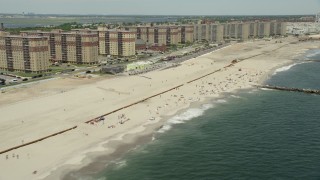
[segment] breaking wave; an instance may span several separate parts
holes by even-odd
[[[316,56],[319,55],[320,55],[320,51],[318,50],[316,51],[312,51],[314,52],[307,54],[309,55],[306,55],[307,58],[311,58]]]
[[[189,109],[186,111],[169,119],[162,127],[162,128],[158,130],[158,133],[163,133],[171,129],[173,124],[181,124],[186,122],[192,119],[200,116],[204,114],[205,111],[209,109],[214,107],[214,105],[212,104],[207,104],[203,105],[199,108],[193,108]]]
[[[280,69],[276,69],[273,75],[275,75],[280,72],[288,71],[289,70],[293,67],[299,64],[303,64],[301,63],[297,63],[293,64],[279,68]]]

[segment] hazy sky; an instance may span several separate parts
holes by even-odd
[[[315,14],[316,12],[320,12],[320,0],[0,0],[0,13],[15,13],[30,12],[46,14],[46,13],[67,14],[134,14],[157,15],[274,15]]]

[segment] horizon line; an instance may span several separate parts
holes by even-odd
[[[212,15],[206,14],[202,14],[197,15],[193,14],[188,15],[186,14],[177,15],[171,14],[75,14],[77,13],[73,14],[51,13],[39,13],[27,12],[26,14],[18,13],[0,13],[0,15],[23,15],[27,16],[38,15],[55,15],[64,16],[62,15],[70,16],[74,15],[75,16],[197,16],[195,17],[200,16],[311,16],[309,15],[313,16],[316,14],[262,14],[260,15],[246,14],[241,15],[237,14],[210,14]]]

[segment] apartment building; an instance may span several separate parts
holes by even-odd
[[[149,28],[151,27],[144,26],[142,27],[132,27],[134,32],[136,32],[136,38],[139,39],[143,40],[145,42],[149,42]]]
[[[120,30],[111,30],[104,27],[100,27],[98,28],[99,40],[99,53],[103,55],[110,55],[114,56],[125,57],[134,56],[136,51],[135,46],[136,34],[134,31]]]
[[[179,43],[180,43],[184,44],[188,42],[191,43],[194,41],[194,26],[190,25],[183,25],[178,27],[179,29],[179,34],[178,39]]]
[[[207,40],[208,38],[208,32],[207,34],[208,30],[207,29],[208,25],[206,24],[195,24],[194,27],[194,40],[197,41]]]
[[[229,39],[229,40],[233,39],[236,40],[241,40],[243,41],[248,40],[249,35],[250,25],[247,23],[238,22],[235,22],[231,23],[227,23],[223,24],[224,28],[224,39]]]
[[[167,45],[166,41],[167,37],[166,39],[167,33],[167,29],[165,28],[152,27],[150,28],[149,29],[149,40],[148,42],[152,44],[163,45]]]
[[[269,22],[249,22],[249,37],[252,38],[260,38],[272,36],[282,36],[286,35],[287,25],[287,23],[286,22],[282,22],[273,21]]]
[[[166,31],[166,41],[165,45],[169,46],[172,45],[180,43],[182,39],[181,38],[181,30],[176,26],[167,26],[163,27],[159,27],[165,29]]]
[[[184,25],[182,26],[144,26],[130,27],[126,27],[123,29],[130,31],[136,32],[136,39],[140,39],[149,44],[155,44],[160,46],[164,45],[169,46],[174,44],[190,42],[193,42],[193,26],[190,26]]]
[[[247,23],[239,23],[237,26],[238,30],[237,28],[237,38],[242,39],[240,40],[244,41],[248,40],[249,36],[249,24]]]
[[[220,42],[224,41],[223,36],[223,25],[219,24],[211,24],[209,27],[209,41],[211,42],[222,43]]]
[[[249,38],[256,38],[258,35],[258,27],[259,23],[257,22],[249,22]]]
[[[233,35],[232,34],[232,28],[231,24],[223,24],[224,28],[224,36],[223,34],[224,39],[231,39],[232,36],[235,36]],[[235,35],[235,27],[234,29],[234,33]]]
[[[287,25],[286,22],[281,22],[274,21],[270,22],[270,35],[273,36],[282,36],[286,35],[286,29]]]
[[[50,60],[54,62],[58,62],[80,64],[94,64],[98,62],[98,36],[96,32],[94,32],[83,30],[77,30],[69,32],[65,32],[61,30],[52,30],[51,32],[37,31],[23,31],[22,34],[26,34],[30,35],[46,37],[49,41],[49,48]]]
[[[194,40],[198,41],[202,41],[205,40],[209,42],[214,42],[219,43],[223,41],[223,25],[219,24],[211,23],[209,24],[195,24],[194,27]]]
[[[238,40],[245,41],[249,38],[260,38],[272,36],[277,35],[286,35],[286,26],[287,26],[285,22],[231,22],[229,23],[219,24],[215,23],[199,24],[194,24],[194,40],[201,41],[205,40],[211,42],[221,42],[225,40]]]
[[[28,36],[17,36],[9,35],[6,33],[2,33],[2,36],[0,36],[0,69],[7,71],[14,71],[33,72],[38,73],[48,71],[50,63],[49,62],[48,40],[46,37]]]
[[[270,36],[270,24],[272,23],[268,22],[258,22],[257,29],[258,27],[257,34],[257,35],[259,38],[268,37]]]

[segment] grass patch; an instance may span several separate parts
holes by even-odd
[[[49,68],[49,72],[48,72],[44,74],[49,74],[61,72],[66,71],[71,71],[71,70],[75,68],[73,67],[66,67],[54,66],[50,66]]]
[[[76,64],[74,65],[70,65],[71,68],[72,66],[75,67],[89,67],[87,68],[95,66],[94,64],[89,65],[91,64]]]
[[[8,74],[11,74],[16,76],[25,77],[31,77],[36,76],[41,74],[33,73],[19,72],[8,72]],[[6,74],[5,72],[4,74]]]

